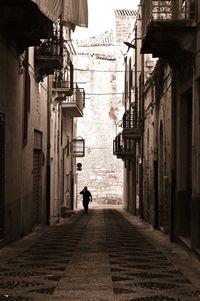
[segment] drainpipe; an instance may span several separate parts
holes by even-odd
[[[136,44],[135,53],[135,90],[135,111],[137,117],[138,111],[138,47],[137,42],[138,38],[137,33],[138,30],[136,25],[135,28],[135,46]],[[134,214],[137,215],[137,200],[138,196],[137,181],[137,171],[139,162],[138,161],[138,143],[136,143],[135,148],[135,175],[136,175],[134,179],[135,201],[134,199]]]
[[[176,134],[176,124],[177,120],[176,105],[176,71],[172,69],[172,102],[171,123],[171,140],[172,138],[171,147],[171,196],[170,217],[170,238],[172,242],[175,241],[176,237],[176,223],[175,219],[176,215],[176,205],[175,207],[176,201],[176,143],[177,139]]]
[[[59,222],[61,215],[61,175],[61,147],[62,149],[61,142],[61,134],[62,136],[61,129],[61,120],[62,116],[61,111],[61,107],[60,102],[57,107],[58,107],[58,116],[57,114],[58,121],[57,119],[58,125],[58,130],[57,145],[58,149],[57,158],[57,174],[59,178],[57,180],[57,218]]]
[[[46,215],[47,225],[50,225],[50,210],[51,192],[50,194],[51,188],[50,190],[51,184],[51,175],[50,162],[51,164],[50,155],[50,147],[51,149],[50,140],[51,135],[50,130],[51,112],[50,104],[51,106],[51,81],[49,75],[48,77],[48,81],[47,100],[47,168],[47,176],[46,193],[46,197],[47,201],[46,206]]]
[[[139,197],[139,207],[140,217],[142,220],[144,215],[143,212],[143,162],[144,162],[143,158],[144,154],[143,147],[144,142],[143,141],[143,134],[142,132],[141,142],[140,140],[139,149],[141,161],[139,167],[140,165],[140,175],[139,182],[140,180]],[[140,84],[141,92],[141,99],[140,107],[141,115],[143,118],[143,123],[144,121],[144,54],[141,54],[141,86]]]
[[[195,120],[196,116],[195,115],[196,97],[195,86],[195,66],[192,66],[192,196],[197,193],[196,186],[196,182],[194,182],[194,178],[196,181],[196,145],[195,147],[196,139],[196,130],[195,125],[196,127]]]

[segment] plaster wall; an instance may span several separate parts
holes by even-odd
[[[144,133],[144,189],[143,193],[144,201],[144,219],[154,226],[156,217],[159,221],[158,227],[162,228],[165,232],[169,232],[169,218],[171,202],[171,134],[171,105],[172,101],[171,86],[171,70],[167,65],[164,70],[163,81],[163,92],[161,97],[159,103],[156,103],[155,96],[155,87],[152,80],[149,86],[146,90],[144,108],[145,112]],[[158,192],[158,207],[156,210],[156,188]],[[158,183],[156,183],[156,172],[158,175]],[[155,169],[157,165],[159,168]]]
[[[8,49],[0,42],[0,92],[0,112],[4,114],[5,118],[5,203],[4,220],[5,226],[4,230],[5,234],[5,240],[12,240],[20,234],[21,197],[22,193],[21,187],[22,177],[22,153],[21,149],[22,145],[22,120],[21,116],[22,112],[22,84],[23,76],[19,74],[19,62],[17,57],[13,51]],[[14,223],[16,227],[13,227]]]
[[[118,91],[115,71],[116,65],[115,60],[100,59],[87,56],[80,60],[81,65],[81,69],[86,71],[79,72],[79,77],[78,82],[85,82],[86,100],[86,105],[84,111],[84,117],[77,120],[77,135],[82,136],[85,140],[85,157],[76,161],[82,163],[82,171],[78,172],[78,192],[81,191],[84,186],[88,186],[88,188],[92,193],[94,200],[97,204],[115,204],[122,203],[123,185],[123,162],[117,159],[113,155],[113,139],[116,134],[116,123],[121,118],[123,110],[121,91]],[[98,72],[99,69],[105,72]],[[78,194],[79,200],[81,199]]]
[[[33,159],[34,137],[34,128],[42,133],[42,144],[43,160],[41,160],[41,193],[39,202],[40,206],[39,217],[39,223],[46,224],[46,161],[45,163],[47,145],[46,147],[47,123],[46,119],[47,109],[47,87],[44,82],[41,86],[35,83],[33,60],[34,56],[33,49],[30,49],[29,54],[30,95],[30,107],[28,115],[28,126],[27,143],[23,146],[23,140],[24,88],[24,69],[23,65],[24,55],[17,57],[15,53],[12,49],[7,48],[4,44],[0,42],[0,88],[1,92],[0,97],[0,112],[5,115],[5,182],[5,187],[4,236],[5,241],[12,241],[23,235],[32,231],[33,224],[32,220],[33,198]]]

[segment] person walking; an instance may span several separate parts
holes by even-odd
[[[79,193],[83,195],[83,206],[86,214],[88,211],[88,207],[90,200],[92,203],[92,196],[90,192],[87,188],[87,186],[83,187],[85,188]]]

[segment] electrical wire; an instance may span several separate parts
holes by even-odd
[[[74,68],[74,70],[78,71],[93,72],[110,72],[115,73],[120,72],[118,73],[123,72],[124,74],[125,70],[96,70],[86,69],[88,70],[84,69]]]
[[[110,93],[86,93],[87,96],[94,96],[109,95],[122,95],[125,93],[123,92],[118,92],[120,93],[116,92],[112,92]]]
[[[86,147],[85,145],[85,148],[90,150],[91,149],[97,149],[108,150],[112,150],[113,148],[112,147],[108,148],[102,147]]]

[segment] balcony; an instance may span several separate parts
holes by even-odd
[[[58,101],[67,96],[71,96],[73,93],[73,66],[71,62],[70,60],[69,69],[61,70],[56,70],[54,73],[53,79],[52,82],[52,95],[55,100],[57,99]]]
[[[123,130],[122,135],[124,139],[136,140],[134,141],[136,141],[141,139],[143,131],[143,121],[142,114],[135,112],[135,110],[131,109],[130,109],[124,113],[123,118]]]
[[[62,112],[63,114],[68,116],[71,117],[82,117],[83,115],[83,109],[85,106],[85,93],[84,89],[80,88],[79,88],[77,84],[75,84],[73,90],[73,94],[70,96],[66,96],[64,100],[61,102]]]
[[[46,40],[42,40],[39,46],[35,48],[35,61],[36,77],[37,81],[42,81],[44,77],[54,73],[55,70],[59,70],[63,68],[63,53],[62,36],[57,33],[54,32],[54,36],[50,39]]]
[[[123,139],[121,131],[115,138],[113,142],[113,155],[116,155],[118,159],[119,158],[124,160],[125,159],[133,160],[134,159],[135,149],[135,143],[132,141],[125,139]]]
[[[167,60],[171,67],[174,68],[179,69],[184,61],[190,63],[194,59],[195,46],[195,32],[196,24],[195,20],[196,18],[195,1],[188,0],[182,1],[184,0],[144,0],[142,7],[142,44],[141,53],[152,53],[154,57],[161,57]]]
[[[42,14],[37,5],[33,2],[29,0],[3,0],[0,4],[0,32],[6,44],[7,45],[14,48],[18,55],[22,54],[27,47],[39,45],[40,39],[44,39],[49,38],[53,35],[53,25],[51,21],[43,14]]]

